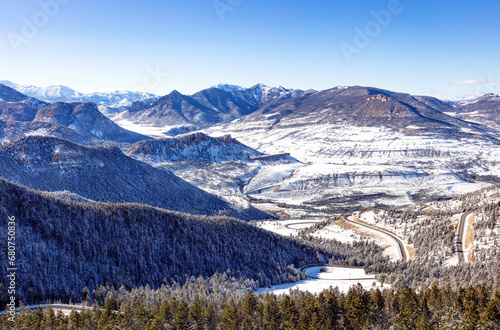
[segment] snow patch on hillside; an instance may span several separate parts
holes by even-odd
[[[321,267],[317,266],[304,269],[310,275],[319,278],[302,280],[294,283],[287,283],[267,288],[258,288],[257,293],[271,292],[277,295],[286,294],[290,293],[291,290],[307,291],[313,294],[318,294],[327,289],[338,287],[340,291],[346,293],[353,285],[361,284],[365,290],[369,290],[372,288],[382,288],[382,284],[374,280],[374,275],[366,274],[362,268],[327,266]],[[320,268],[327,270],[322,272]]]

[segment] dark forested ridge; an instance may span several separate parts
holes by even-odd
[[[19,298],[25,302],[38,303],[47,299],[80,300],[82,288],[106,284],[130,288],[148,284],[155,287],[174,279],[182,283],[190,276],[208,276],[229,270],[237,277],[252,279],[264,286],[294,280],[300,277],[292,265],[297,267],[307,264],[332,260],[339,262],[351,262],[354,258],[361,264],[376,257],[378,250],[370,245],[357,247],[336,242],[322,245],[278,236],[241,221],[225,217],[209,217],[183,214],[138,204],[82,203],[63,200],[17,185],[2,179],[0,183],[0,217],[4,219],[15,216],[17,220],[17,251]],[[1,258],[0,265],[2,272],[7,268],[7,258]],[[1,226],[0,237],[7,238],[7,226]],[[0,250],[6,251],[6,239],[1,239]]]
[[[214,215],[225,215],[247,220],[273,218],[268,214],[252,207],[242,210],[236,210],[228,203],[194,186],[171,173],[125,156],[117,147],[92,147],[80,145],[62,139],[51,137],[25,137],[0,145],[0,175],[7,179],[34,189],[45,191],[61,191],[66,190],[92,200],[101,201],[142,203],[175,211],[195,214]]]

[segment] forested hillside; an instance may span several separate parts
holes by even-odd
[[[170,210],[194,214],[213,215],[224,215],[249,220],[271,218],[273,216],[249,206],[247,209],[235,210],[231,204],[192,185],[171,173],[125,156],[117,147],[92,147],[76,144],[66,140],[50,137],[29,136],[0,144],[0,175],[7,179],[34,189],[45,191],[69,191],[91,200],[105,202],[130,202],[150,205]]]
[[[500,185],[494,185],[475,192],[469,193],[448,201],[430,203],[426,206],[415,209],[394,209],[386,211],[380,211],[374,218],[377,225],[392,230],[396,230],[414,247],[415,255],[414,260],[409,263],[393,264],[389,263],[378,265],[368,270],[385,273],[380,277],[399,287],[409,286],[414,287],[429,286],[436,281],[443,286],[450,284],[454,289],[474,285],[490,286],[494,289],[500,289],[500,243],[499,238],[500,230]],[[463,253],[466,261],[462,265],[458,262],[457,251],[457,226],[462,215],[470,215],[465,225],[465,236],[463,244]]]
[[[362,265],[380,260],[380,248],[373,244],[354,246],[333,241],[322,243],[295,240],[278,236],[241,221],[225,217],[209,217],[183,214],[139,204],[85,203],[58,199],[49,194],[34,191],[2,179],[0,183],[0,215],[3,219],[14,216],[17,220],[16,244],[17,252],[19,299],[27,303],[39,303],[49,299],[57,299],[78,301],[82,299],[82,289],[106,284],[130,288],[148,284],[154,288],[174,280],[182,283],[191,276],[208,276],[230,270],[235,277],[256,280],[260,286],[296,280],[301,275],[293,268],[316,262],[358,263]],[[7,237],[7,226],[0,226],[0,237]],[[0,267],[7,269],[7,258],[1,258]],[[6,240],[1,240],[0,250],[7,251]]]

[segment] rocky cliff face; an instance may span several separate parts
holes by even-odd
[[[155,163],[165,163],[183,161],[193,161],[210,163],[213,162],[222,162],[236,160],[249,160],[250,158],[259,156],[262,154],[244,145],[229,135],[214,138],[202,133],[193,133],[186,135],[174,138],[159,139],[143,141],[134,144],[126,154],[132,157]]]

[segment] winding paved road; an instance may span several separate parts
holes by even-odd
[[[302,228],[291,228],[291,226],[303,225],[307,225],[309,224],[313,225],[319,223],[320,221],[313,222],[307,221],[309,222],[302,222],[292,223],[285,225],[285,228],[289,229],[293,229],[297,230],[300,229],[304,229]]]
[[[322,264],[312,264],[304,266],[298,269],[299,271],[306,272],[307,269],[315,267],[325,267],[340,268],[347,269],[345,268],[354,269],[360,269],[364,270],[364,267],[356,266],[333,265],[330,264],[320,263]],[[308,277],[313,279],[327,281],[351,281],[370,280],[375,279],[375,276],[371,276],[362,278],[349,278],[345,279],[339,278],[340,279],[334,278],[336,279],[321,278],[308,274],[307,275]]]
[[[409,257],[403,242],[400,238],[389,231],[384,229],[373,226],[355,221],[348,218],[345,220],[356,225],[368,228],[379,232],[386,235],[395,240],[398,246],[401,261],[409,261]],[[300,225],[304,225],[308,224],[313,225],[319,222],[304,221],[302,222],[296,222],[285,225],[286,228],[291,229],[299,229],[297,228],[290,228],[293,226]]]
[[[356,225],[368,228],[379,232],[388,236],[394,240],[395,240],[398,246],[399,250],[400,257],[402,261],[409,261],[409,257],[403,242],[400,238],[389,231],[384,229],[355,221],[348,218],[345,220]]]
[[[473,211],[468,211],[470,212],[465,212],[460,218],[458,226],[457,246],[457,252],[459,260],[459,264],[462,265],[465,263],[464,250],[464,234],[466,219],[469,215],[473,213]]]

